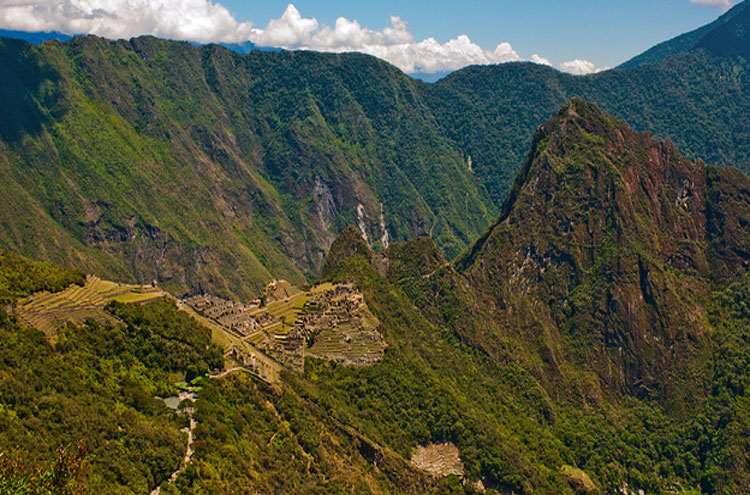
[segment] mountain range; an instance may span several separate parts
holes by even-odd
[[[223,365],[217,345],[228,345],[169,300],[142,304],[109,303],[109,319],[62,327],[54,342],[2,312],[0,449],[18,449],[32,465],[49,465],[74,487],[78,482],[93,492],[144,493],[160,485],[169,493],[439,493],[742,493],[748,479],[748,341],[750,179],[738,169],[710,166],[684,158],[671,143],[637,132],[585,100],[573,99],[536,131],[530,150],[496,221],[456,259],[448,263],[432,238],[421,237],[374,252],[357,226],[347,227],[333,242],[318,283],[352,284],[361,290],[388,347],[380,363],[352,367],[306,357],[303,371],[283,371],[280,382],[267,383],[245,374],[199,376],[228,366],[234,351],[225,347]],[[38,290],[53,291],[35,297],[54,308],[54,293],[67,283],[81,283],[81,273],[3,253],[0,287],[11,304]],[[172,394],[174,376],[196,380],[192,457],[173,483],[161,484],[181,462],[180,420],[151,397]],[[456,449],[459,460],[448,477],[428,475],[414,457],[417,449]],[[90,471],[83,482],[71,473],[80,459],[68,450],[55,465],[49,458],[56,445],[81,441]],[[5,465],[13,481],[19,467]]]
[[[624,67],[588,76],[569,76],[544,66],[522,63],[462,69],[430,84],[412,79],[382,61],[366,55],[252,51],[245,53],[147,37],[113,41],[91,36],[39,44],[0,37],[0,105],[7,111],[0,119],[0,301],[0,492],[23,493],[53,489],[94,493],[547,494],[740,494],[750,484],[750,197],[746,47],[749,2],[742,2],[717,22],[646,52]],[[40,320],[69,312],[68,322],[51,332],[40,331]],[[357,314],[366,314],[367,329],[357,328]],[[278,370],[272,377],[262,371],[261,361]],[[346,350],[366,360],[339,359]]]
[[[7,38],[0,43],[5,117],[0,124],[4,208],[0,235],[5,245],[23,253],[111,276],[151,282],[154,278],[175,292],[198,292],[203,288],[227,295],[250,296],[276,274],[299,284],[316,276],[334,236],[347,224],[358,224],[374,248],[428,233],[448,258],[455,256],[492,222],[509,190],[536,128],[572,96],[583,97],[638,128],[672,140],[689,158],[702,158],[708,163],[750,169],[746,56],[697,47],[648,65],[576,78],[529,62],[465,68],[429,85],[413,80],[388,64],[367,55],[288,52],[236,54],[214,45],[200,47],[146,37],[113,42],[91,36],[33,46]],[[709,31],[719,38],[741,32],[747,1],[733,8],[733,20]]]

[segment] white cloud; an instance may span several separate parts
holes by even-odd
[[[533,54],[531,58],[531,61],[537,64],[550,66],[554,65],[548,59],[541,56],[537,54]]]
[[[275,46],[290,49],[307,49],[332,52],[345,52],[356,51],[370,54],[390,62],[408,73],[450,71],[472,64],[488,64],[521,60],[509,43],[498,44],[494,50],[485,50],[471,41],[467,35],[461,35],[444,43],[440,43],[432,37],[417,42],[409,31],[406,22],[397,16],[391,16],[390,25],[378,32],[361,26],[356,20],[339,17],[333,27],[319,24],[315,18],[304,18],[291,3],[280,18],[270,21],[265,29],[256,28],[252,29],[250,40],[260,46]]]
[[[206,42],[210,41],[227,42],[249,39],[252,23],[238,22],[223,5],[206,0],[3,0],[0,6],[0,28],[28,31],[59,31],[71,34],[91,33],[110,38],[126,38],[143,34],[151,34],[162,37]]]
[[[298,10],[290,3],[285,11],[279,19],[272,19],[265,29],[252,29],[249,37],[253,42],[263,46],[283,47],[296,46],[303,46],[310,43],[312,33],[318,30],[318,23],[316,19],[306,19],[302,18]]]
[[[733,6],[733,2],[730,0],[690,0],[691,3],[711,6],[720,7],[726,10]]]
[[[595,66],[595,64],[587,60],[579,59],[573,59],[575,60],[566,61],[559,64],[557,68],[564,72],[566,72],[578,75],[584,75],[598,72],[609,69],[607,68],[599,68]]]
[[[582,59],[576,59],[568,61],[555,65],[548,59],[534,53],[531,58],[531,62],[543,65],[554,67],[561,71],[577,75],[584,75],[598,72],[609,69],[607,68],[600,68],[590,61]]]
[[[506,42],[498,44],[494,50],[486,50],[471,41],[467,35],[462,34],[444,43],[430,37],[418,42],[408,30],[407,23],[397,16],[391,16],[390,25],[378,32],[361,26],[356,20],[339,17],[332,27],[319,24],[316,18],[304,18],[293,4],[289,4],[280,18],[271,20],[266,28],[253,28],[249,39],[260,46],[271,46],[292,49],[307,49],[330,52],[347,52],[354,51],[367,53],[388,61],[408,73],[420,72],[431,73],[456,70],[471,64],[492,64],[522,60],[510,44]],[[588,74],[602,70],[589,61],[578,59],[564,62],[555,66],[550,60],[534,53],[531,58],[532,62],[555,67],[563,71],[575,74]]]
[[[0,28],[28,31],[59,31],[70,34],[92,33],[109,38],[127,38],[144,34],[201,42],[239,42],[250,40],[258,45],[296,49],[306,49],[331,52],[363,52],[384,59],[408,73],[420,72],[433,73],[450,71],[474,64],[492,64],[522,60],[509,43],[503,42],[491,50],[482,49],[464,33],[442,44],[432,37],[417,41],[409,30],[406,22],[397,16],[391,16],[389,25],[381,30],[373,30],[362,26],[355,20],[339,17],[332,27],[320,24],[315,18],[304,18],[293,4],[289,4],[281,16],[271,20],[265,28],[253,28],[251,22],[239,22],[223,5],[207,0],[0,0]],[[533,62],[556,67],[561,70],[577,74],[586,74],[600,70],[590,62],[578,59],[555,65],[541,55],[535,54],[530,58]],[[700,0],[706,2],[720,2],[728,0]]]

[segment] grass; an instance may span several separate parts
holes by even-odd
[[[233,343],[240,342],[239,338],[231,334],[228,330],[209,319],[200,315],[187,305],[183,304],[181,309],[189,314],[200,323],[210,329],[212,333],[211,341],[226,350],[225,351],[230,349]]]
[[[111,321],[111,317],[103,309],[105,305],[111,301],[134,303],[143,303],[163,297],[167,294],[156,287],[121,284],[110,281],[103,281],[95,276],[87,276],[84,286],[72,285],[58,292],[38,292],[24,299],[18,301],[15,311],[19,318],[31,326],[43,332],[51,340],[55,339],[58,328],[67,322],[81,324],[89,317],[101,322]]]
[[[117,295],[112,300],[125,303],[139,303],[143,302],[150,301],[156,298],[163,297],[162,292],[146,292],[142,293],[136,292],[129,292]]]

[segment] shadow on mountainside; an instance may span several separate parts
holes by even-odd
[[[9,143],[18,142],[26,134],[37,134],[41,129],[43,124],[62,113],[62,109],[58,103],[59,91],[57,83],[60,78],[58,73],[40,58],[37,48],[21,40],[0,38],[0,108],[4,109],[0,122],[0,138]]]

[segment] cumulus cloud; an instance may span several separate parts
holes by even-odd
[[[442,44],[432,37],[417,42],[409,31],[406,22],[397,16],[391,16],[389,25],[378,32],[362,26],[355,20],[339,17],[332,27],[319,24],[315,18],[304,18],[293,4],[289,4],[281,17],[270,21],[266,28],[253,28],[249,39],[260,46],[272,46],[290,49],[307,49],[331,52],[345,52],[356,51],[370,54],[386,60],[408,73],[419,72],[430,73],[453,70],[472,64],[488,64],[521,60],[509,43],[500,43],[492,50],[486,50],[471,41],[467,35],[461,35]]]
[[[435,73],[455,70],[473,64],[492,64],[522,60],[518,54],[508,42],[499,43],[493,50],[483,49],[464,34],[442,44],[432,37],[417,42],[409,31],[407,23],[398,16],[391,16],[390,25],[379,31],[372,30],[362,26],[355,20],[339,17],[332,27],[322,25],[314,18],[304,18],[293,4],[289,4],[280,18],[271,20],[266,28],[253,28],[249,39],[260,46],[271,46],[292,49],[307,49],[331,52],[345,52],[354,51],[367,53],[388,61],[408,73]],[[587,60],[577,59],[554,65],[549,59],[533,53],[531,62],[551,66],[563,71],[580,75],[603,71]]]
[[[600,68],[595,66],[595,64],[587,60],[579,59],[573,59],[575,60],[566,61],[558,64],[557,68],[562,71],[578,75],[584,75],[603,71],[609,68]]]
[[[537,54],[533,54],[530,61],[538,64],[550,66],[562,71],[577,75],[584,75],[598,72],[609,69],[608,67],[604,68],[596,67],[595,64],[587,60],[581,59],[577,59],[566,61],[556,65],[554,64],[548,59]]]
[[[691,3],[706,5],[711,6],[720,7],[726,10],[733,6],[734,1],[729,0],[690,0]]]
[[[206,42],[230,42],[249,39],[252,23],[238,22],[223,5],[206,0],[3,0],[0,6],[0,28],[27,31],[59,31],[70,34],[90,33],[110,38],[126,38],[143,34],[150,34],[161,37]]]
[[[451,71],[473,64],[492,64],[522,60],[509,43],[503,42],[490,50],[481,48],[464,33],[442,44],[431,36],[418,42],[409,30],[407,23],[398,16],[391,16],[389,25],[380,30],[373,30],[361,25],[355,20],[339,17],[332,27],[320,24],[316,18],[305,18],[293,4],[289,4],[281,16],[271,20],[265,28],[253,27],[252,22],[240,22],[220,3],[209,0],[0,0],[0,28],[28,31],[59,31],[69,34],[91,33],[110,38],[126,38],[146,34],[167,38],[204,42],[241,42],[249,40],[258,45],[291,49],[306,49],[330,52],[363,52],[384,59],[408,73],[434,73]],[[555,65],[546,58],[534,53],[530,60],[576,74],[586,74],[600,70],[590,62],[578,59]],[[728,0],[700,0],[706,2],[719,2]]]
[[[596,71],[595,65],[591,62],[586,60],[578,59],[564,62],[563,61],[560,65],[561,70],[575,74],[579,74],[579,75],[592,73]]]
[[[554,65],[548,59],[541,56],[537,54],[533,54],[531,58],[531,61],[537,64],[550,66]]]

